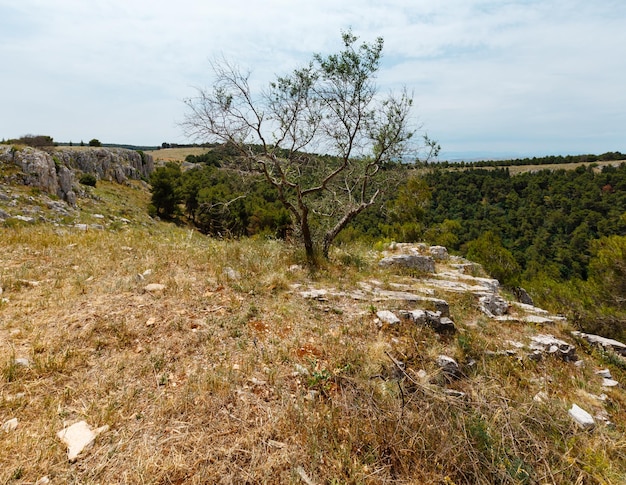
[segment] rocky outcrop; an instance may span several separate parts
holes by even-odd
[[[95,175],[97,178],[122,183],[129,179],[136,179],[147,178],[154,169],[154,164],[151,156],[132,150],[117,148],[91,148],[83,150],[77,150],[66,148],[59,148],[55,150],[54,155],[60,163],[71,169]]]
[[[48,152],[29,147],[20,147],[8,145],[0,145],[0,163],[6,163],[18,166],[21,170],[21,174],[16,175],[17,182],[27,185],[37,187],[50,194],[56,195],[71,205],[75,205],[76,197],[74,186],[77,173],[82,174],[87,173],[93,175],[97,178],[122,183],[130,179],[136,179],[147,178],[154,169],[154,164],[151,156],[131,150],[116,148],[88,148],[77,150],[66,148],[57,148]]]

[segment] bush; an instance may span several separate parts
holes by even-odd
[[[102,145],[102,144],[99,140],[94,138],[95,139],[90,140],[89,142],[89,146],[94,147],[101,147]]]
[[[80,177],[79,182],[80,184],[88,186],[96,187],[97,182],[97,178],[92,174],[86,173]]]

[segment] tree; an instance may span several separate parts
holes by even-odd
[[[168,162],[165,166],[156,168],[150,176],[150,182],[152,189],[151,203],[156,214],[168,218],[174,216],[179,210],[178,206],[182,200],[181,187],[180,189],[182,173],[179,165],[173,162]]]
[[[196,97],[185,100],[188,110],[183,126],[188,136],[208,142],[226,143],[237,149],[239,169],[260,171],[277,192],[279,200],[290,213],[304,245],[308,261],[314,263],[320,247],[323,255],[327,256],[331,244],[342,229],[361,212],[376,202],[391,171],[385,169],[387,165],[405,158],[413,132],[410,125],[411,98],[405,90],[398,95],[379,96],[375,81],[382,57],[383,39],[357,45],[358,38],[349,31],[342,33],[343,51],[326,56],[316,53],[308,64],[271,83],[266,91],[258,95],[252,91],[249,81],[250,75],[225,60],[213,62],[214,79],[212,89],[199,89]],[[436,153],[439,147],[434,141],[424,138],[432,153]],[[314,156],[324,152],[329,156]]]
[[[89,141],[89,146],[94,147],[100,147],[102,146],[101,142],[97,139],[93,139]]]

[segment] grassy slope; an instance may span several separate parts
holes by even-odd
[[[622,389],[602,390],[594,370],[608,365],[617,381],[626,382],[624,365],[579,346],[583,367],[548,358],[540,362],[484,352],[508,349],[507,339],[523,340],[540,331],[570,339],[566,324],[543,328],[517,323],[493,323],[479,312],[473,295],[436,294],[448,300],[460,333],[446,337],[405,322],[393,329],[377,329],[372,312],[375,304],[379,309],[413,308],[400,303],[360,301],[345,297],[331,297],[326,301],[304,300],[292,286],[354,290],[360,281],[375,279],[390,288],[394,282],[420,287],[419,280],[376,267],[376,252],[354,247],[347,253],[336,251],[334,261],[314,274],[291,265],[298,262],[298,251],[275,241],[218,241],[145,217],[146,193],[140,189],[100,183],[91,199],[81,199],[76,221],[106,224],[107,229],[83,231],[67,226],[16,224],[0,229],[0,285],[7,302],[0,304],[0,424],[13,417],[20,419],[17,430],[0,434],[0,483],[32,483],[46,475],[55,483],[306,483],[496,483],[624,483],[626,479],[626,401]],[[84,419],[94,426],[111,426],[74,465],[67,462],[65,446],[54,436],[65,424]],[[573,401],[593,412],[606,408],[616,428],[600,426],[593,432],[581,432],[566,415]],[[463,362],[464,378],[444,384],[434,361],[443,352]],[[167,285],[163,292],[149,293],[144,288],[149,282]],[[406,374],[397,372],[390,355],[406,363]],[[13,364],[13,357],[27,357],[32,365],[27,368]],[[444,386],[431,385],[417,374],[420,369]],[[466,392],[465,398],[445,394],[445,388]],[[544,403],[532,400],[539,390],[548,393]],[[607,406],[589,396],[607,393]],[[233,268],[239,276],[230,280],[223,269]],[[143,280],[136,275],[152,270]]]

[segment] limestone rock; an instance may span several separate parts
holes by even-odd
[[[442,246],[432,246],[428,249],[432,257],[436,260],[447,260],[449,257],[448,252],[446,247]]]
[[[230,267],[224,267],[222,272],[226,277],[229,280],[235,281],[240,279],[240,275],[237,271]]]
[[[577,331],[573,331],[572,334],[577,337],[582,338],[588,342],[593,345],[597,345],[607,350],[611,350],[623,356],[626,356],[626,344],[615,340],[591,334],[587,334],[582,332]]]
[[[420,309],[407,312],[404,313],[404,316],[413,322],[419,325],[428,325],[436,331],[440,333],[457,331],[454,323],[450,318],[442,316],[440,311],[435,312]]]
[[[444,355],[439,355],[436,360],[437,365],[446,377],[453,378],[458,378],[461,374],[459,365],[456,360],[448,356]]]
[[[16,429],[18,425],[18,420],[17,418],[14,418],[10,419],[1,425],[0,429],[5,432],[8,433]]]
[[[165,285],[156,283],[152,283],[145,286],[144,289],[147,292],[152,293],[156,293],[164,291],[167,287]]]
[[[87,447],[92,444],[96,437],[101,433],[108,430],[108,425],[103,426],[94,430],[89,425],[86,421],[81,421],[63,429],[57,433],[57,437],[68,446],[68,459],[72,462],[76,460],[81,452]]]
[[[568,413],[581,428],[586,429],[593,429],[595,425],[595,421],[592,415],[587,412],[575,404],[573,404]]]
[[[506,315],[504,314],[508,313],[509,306],[508,302],[501,297],[495,294],[491,294],[487,296],[484,296],[479,299],[481,311],[490,317],[499,316]]]
[[[392,312],[388,310],[379,310],[381,311],[377,311],[376,315],[380,321],[381,323],[385,324],[394,325],[400,323],[400,319]]]
[[[518,301],[521,303],[529,305],[534,305],[532,298],[530,296],[524,288],[518,287],[514,289],[514,293]]]
[[[394,266],[413,269],[424,272],[433,273],[435,272],[435,262],[432,256],[425,256],[414,254],[400,254],[387,257],[379,261],[379,266],[384,267],[392,267]]]
[[[602,387],[605,388],[615,387],[619,385],[619,382],[610,378],[603,378]]]
[[[535,356],[537,356],[537,352],[550,354],[559,356],[561,358],[566,362],[578,360],[575,347],[564,341],[556,338],[554,336],[547,334],[539,334],[531,337],[531,342],[530,349],[535,351]]]

